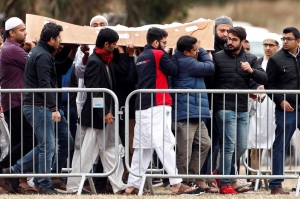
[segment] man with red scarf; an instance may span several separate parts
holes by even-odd
[[[94,162],[99,154],[105,172],[109,172],[114,168],[115,160],[115,150],[120,150],[114,146],[114,140],[120,137],[115,138],[114,123],[114,101],[110,94],[101,92],[87,92],[87,98],[83,107],[79,122],[85,132],[85,137],[82,144],[80,166],[71,172],[74,173],[88,173],[92,168]],[[127,66],[123,64],[117,65],[112,61],[113,57],[113,51],[117,46],[117,42],[119,38],[118,34],[113,30],[108,28],[102,28],[97,37],[94,53],[89,57],[84,74],[84,82],[86,88],[105,88],[114,91],[116,82],[115,73],[127,75],[128,71]],[[115,194],[120,194],[125,189],[125,185],[122,181],[122,176],[124,169],[123,164],[119,163],[115,172],[108,177]],[[81,179],[81,178],[77,177],[72,180],[76,180],[78,187]],[[123,147],[120,143],[119,148]]]

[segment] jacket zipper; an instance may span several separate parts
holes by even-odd
[[[299,64],[297,58],[298,57],[295,57],[295,61],[296,61],[295,65],[297,73],[297,83],[298,89],[300,89],[299,80],[299,71],[298,67],[299,69]]]
[[[237,88],[238,84],[238,70],[237,66],[238,68],[237,64],[237,60],[235,57],[235,67],[236,65],[235,70],[235,76],[236,74],[235,83],[236,85],[235,86],[237,90],[238,86]]]

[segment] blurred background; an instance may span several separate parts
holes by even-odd
[[[0,0],[0,20],[13,16],[17,16],[25,21],[25,17],[26,13],[40,15],[52,18],[66,22],[79,25],[88,25],[91,18],[97,14],[101,14],[107,17],[110,25],[115,25],[119,24],[131,27],[141,26],[147,24],[163,24],[175,22],[181,22],[183,23],[195,20],[199,18],[212,19],[212,20],[221,15],[226,15],[230,17],[235,21],[234,25],[238,25],[248,28],[247,32],[252,41],[250,41],[251,46],[255,47],[254,40],[258,40],[261,49],[261,35],[268,31],[280,34],[285,27],[292,26],[296,27],[300,30],[300,0],[109,0],[17,0]],[[251,26],[260,27],[259,29],[250,28]]]

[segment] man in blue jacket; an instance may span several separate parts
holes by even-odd
[[[204,163],[210,147],[210,139],[208,135],[208,131],[203,121],[206,118],[210,118],[209,105],[207,97],[207,93],[177,93],[177,101],[173,96],[172,119],[176,127],[175,132],[177,136],[178,153],[176,157],[178,172],[180,174],[191,174],[198,175]],[[196,38],[189,36],[181,36],[177,42],[177,49],[171,60],[178,66],[178,74],[172,77],[172,88],[177,89],[206,89],[203,77],[213,75],[214,71],[214,66],[211,58],[205,50],[199,46]],[[204,181],[196,180],[196,183],[199,185],[202,192],[211,192],[210,188],[206,185]],[[195,179],[182,179],[190,185],[194,184]],[[200,163],[199,161],[199,157],[201,157]],[[201,154],[199,156],[199,150]]]

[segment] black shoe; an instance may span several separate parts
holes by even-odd
[[[255,189],[255,182],[251,182],[250,189],[253,190]],[[258,187],[259,190],[262,186],[262,182],[260,180]]]
[[[297,187],[297,186],[293,188],[292,187],[292,191],[296,191]]]
[[[200,187],[198,183],[194,182],[190,182],[189,181],[188,186],[197,188],[193,191],[196,193],[200,194],[205,193],[205,189],[204,189],[201,187]]]
[[[16,194],[17,193],[18,193],[19,182],[19,178],[6,178],[6,181]],[[13,170],[10,168],[4,168],[3,170],[2,168],[3,174],[14,174]]]
[[[40,186],[39,190],[39,194],[48,195],[53,195],[62,194],[62,193],[57,191],[51,186],[52,187],[48,187],[42,188]]]

